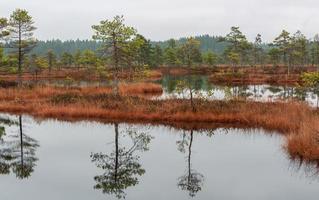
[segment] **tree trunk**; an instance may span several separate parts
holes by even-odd
[[[19,22],[18,39],[18,83],[20,87],[22,84],[22,37],[21,22]]]
[[[188,151],[189,149],[188,160],[188,185],[190,185],[191,171],[191,155],[192,151],[191,151],[193,140],[193,131],[192,129],[190,135],[191,135],[189,147]]]
[[[117,181],[119,163],[118,159],[119,155],[119,149],[118,138],[119,136],[118,125],[117,123],[113,126],[115,126],[115,170],[114,177],[116,183]]]
[[[21,160],[22,172],[24,169],[24,157],[23,153],[24,155],[23,150],[23,137],[22,122],[22,117],[20,114],[19,118],[19,122],[20,134],[20,148]]]
[[[51,74],[52,64],[51,62],[49,65],[49,80],[51,78]]]
[[[116,38],[114,34],[113,35],[113,58],[114,62],[113,81],[114,81],[113,88],[113,92],[114,94],[118,94],[119,90],[118,92],[118,74],[119,68],[118,70],[119,64],[119,52],[118,52],[119,50],[117,44]]]
[[[196,112],[196,110],[193,99],[193,95],[192,88],[189,88],[190,92],[190,99],[193,113],[194,112]]]
[[[189,70],[188,79],[188,83],[187,83],[190,94],[190,99],[191,107],[193,112],[196,112],[196,109],[193,98],[193,92],[191,82],[190,72]]]

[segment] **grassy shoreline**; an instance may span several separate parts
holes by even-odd
[[[293,158],[299,158],[309,161],[319,161],[319,116],[317,111],[302,103],[298,102],[259,102],[234,100],[226,101],[212,101],[195,99],[196,112],[193,112],[189,100],[183,99],[151,100],[140,95],[142,94],[151,93],[157,90],[148,90],[134,89],[134,87],[141,87],[141,85],[133,85],[130,92],[118,94],[113,94],[111,88],[105,87],[70,88],[48,87],[22,88],[16,88],[0,89],[0,111],[12,114],[27,114],[37,118],[45,119],[49,118],[56,119],[73,121],[86,120],[93,120],[105,122],[118,122],[160,124],[181,127],[203,129],[207,129],[214,127],[218,124],[233,127],[256,128],[261,128],[273,131],[277,131],[285,136],[286,140],[285,148]],[[145,88],[149,87],[146,83]]]
[[[259,66],[242,66],[234,67],[221,65],[213,67],[205,66],[200,66],[191,68],[187,67],[178,67],[176,66],[172,67],[164,66],[153,69],[146,70],[145,72],[136,72],[126,69],[117,73],[118,79],[125,80],[131,80],[140,79],[152,81],[160,79],[165,75],[177,76],[194,75],[204,75],[209,77],[210,82],[218,84],[274,84],[281,85],[288,84],[292,85],[301,83],[300,75],[305,72],[312,72],[317,71],[317,68],[309,66],[301,68],[296,67],[291,69],[289,77],[287,74],[287,66],[277,66],[275,67],[271,65]],[[65,68],[63,69],[55,69],[50,72],[48,70],[44,70],[35,75],[27,71],[22,74],[22,80],[27,81],[31,81],[40,80],[44,81],[65,80],[65,79],[77,81],[97,81],[110,80],[114,78],[113,73],[115,72],[111,69],[105,74],[101,74],[97,71],[93,71],[86,68]],[[6,72],[0,72],[0,80],[5,81],[13,82],[17,80],[17,74],[14,74]],[[141,73],[143,74],[141,78]]]

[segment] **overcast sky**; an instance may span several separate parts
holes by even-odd
[[[0,16],[8,17],[15,8],[23,8],[28,10],[33,17],[38,29],[36,33],[37,38],[44,40],[49,39],[90,39],[92,34],[91,25],[96,24],[103,19],[109,19],[116,15],[124,15],[127,24],[136,28],[140,33],[153,40],[162,40],[187,36],[203,34],[218,35],[224,35],[229,31],[231,26],[239,26],[249,39],[253,39],[257,33],[261,33],[265,41],[270,41],[284,29],[293,32],[300,30],[309,38],[319,32],[319,0],[111,0],[0,0]]]

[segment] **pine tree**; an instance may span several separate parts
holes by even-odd
[[[48,65],[49,70],[49,74],[51,74],[51,70],[52,70],[54,64],[55,66],[56,62],[56,56],[51,48],[50,50],[48,50],[46,57]]]
[[[8,25],[8,20],[5,18],[0,18],[0,41],[1,43],[1,39],[6,36],[10,34],[9,33],[6,29]]]
[[[284,30],[283,30],[279,36],[275,38],[275,40],[273,42],[274,46],[275,46],[280,50],[283,57],[283,61],[286,66],[288,59],[287,59],[290,49],[290,42],[291,40],[290,33]]]
[[[28,11],[20,9],[16,9],[10,17],[8,25],[8,30],[10,33],[10,49],[11,47],[13,49],[13,53],[17,54],[18,60],[18,79],[20,86],[21,84],[22,69],[24,57],[35,47],[36,43],[36,41],[33,36],[33,32],[37,28],[33,26],[34,23],[31,16],[29,15]]]

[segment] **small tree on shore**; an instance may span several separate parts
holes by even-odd
[[[7,25],[8,27],[8,22],[6,18],[0,18],[0,65],[2,65],[4,57],[4,52],[2,44],[2,40],[5,39],[3,38],[9,35],[9,33],[6,29]]]
[[[82,60],[82,53],[79,49],[75,52],[74,57],[74,62],[76,66],[78,69],[79,70],[81,66],[82,62],[81,64]]]
[[[0,45],[0,67],[2,65],[4,57],[4,52],[2,47]]]
[[[34,54],[32,54],[29,61],[29,70],[35,77],[36,82],[37,80],[38,74],[43,70],[48,68],[49,66],[49,65],[46,58],[44,57],[40,57]]]
[[[158,45],[155,45],[153,56],[154,66],[157,67],[162,65],[164,61],[164,57],[162,48]]]
[[[311,43],[310,44],[311,48],[310,46],[310,54],[312,66],[317,65],[317,70],[318,72],[319,56],[319,35],[317,34],[316,34],[313,39]]]
[[[183,63],[189,67],[188,72],[190,73],[188,73],[186,81],[182,81],[178,84],[181,90],[185,89],[189,90],[190,97],[190,101],[193,112],[196,112],[196,109],[193,97],[194,97],[194,89],[192,84],[191,73],[191,69],[189,69],[193,66],[195,62],[199,62],[201,58],[201,55],[199,47],[200,47],[200,42],[197,40],[193,38],[188,38],[186,42],[179,48],[180,55],[180,59],[184,62]]]
[[[217,65],[216,64],[218,60],[218,55],[211,51],[209,51],[205,52],[202,56],[203,62],[208,65],[211,66]]]
[[[240,54],[237,53],[232,51],[227,54],[227,58],[230,62],[233,67],[232,66],[233,72],[234,74],[235,72],[235,68],[240,62]]]
[[[225,50],[224,54],[226,54],[226,58],[233,64],[234,64],[234,67],[239,63],[243,63],[246,59],[247,61],[248,50],[252,49],[251,48],[251,44],[248,41],[246,37],[239,29],[239,27],[231,27],[231,31],[228,35],[227,33],[226,37],[221,41],[225,41],[229,43],[228,47]],[[234,62],[234,57],[238,58],[238,63],[237,62]]]
[[[134,76],[134,72],[135,70],[139,70],[145,66],[149,66],[145,59],[148,55],[145,54],[144,50],[147,40],[142,36],[138,34],[137,35],[127,42],[126,47],[123,51],[123,57],[122,55],[123,60],[122,69],[124,65],[125,66],[130,69],[131,73],[130,73],[132,78]]]
[[[277,48],[271,48],[268,52],[268,54],[270,62],[272,62],[273,66],[276,66],[280,61],[280,54],[281,54],[279,49]]]
[[[200,62],[201,58],[200,45],[200,41],[197,40],[192,37],[191,37],[187,39],[187,41],[183,44],[181,45],[180,50],[180,55],[181,59],[186,66],[188,67],[192,67],[196,62]]]
[[[305,66],[308,62],[308,56],[307,58],[308,53],[307,44],[308,46],[308,41],[306,37],[300,32],[302,31],[297,31],[293,36],[291,39],[291,54],[289,57],[290,63],[294,64],[298,64],[302,66]]]
[[[312,72],[308,73],[304,73],[301,78],[304,83],[305,86],[310,88],[315,95],[316,93],[317,99],[316,107],[318,108],[319,104],[319,72]]]
[[[284,65],[287,65],[287,74],[289,77],[290,71],[290,63],[288,63],[288,57],[291,50],[291,38],[290,33],[284,30],[283,30],[279,36],[275,38],[274,42],[273,40],[273,45],[279,49],[282,56]]]
[[[53,65],[55,65],[57,61],[56,59],[56,55],[54,53],[52,49],[48,50],[46,57],[48,65],[49,73],[49,75],[51,75],[51,71],[53,67]]]
[[[5,36],[9,35],[9,33],[6,29],[8,25],[8,20],[5,18],[0,18],[0,42]]]
[[[116,16],[111,20],[105,20],[101,21],[99,25],[93,25],[92,28],[94,31],[93,39],[103,42],[103,50],[105,55],[109,55],[111,52],[111,59],[113,63],[113,69],[114,67],[113,76],[115,83],[115,87],[114,87],[116,94],[118,91],[118,73],[120,66],[121,68],[121,63],[125,62],[125,53],[128,47],[128,42],[135,36],[137,31],[132,27],[127,26],[124,24],[124,20],[123,16]]]
[[[29,53],[35,46],[36,45],[36,41],[34,37],[33,38],[33,33],[36,29],[32,18],[29,14],[28,11],[21,9],[16,9],[12,14],[10,17],[8,24],[8,30],[10,34],[10,48],[12,48],[14,53],[17,54],[18,62],[18,80],[20,85],[21,85],[21,81],[23,62],[25,55]]]
[[[72,54],[67,52],[64,52],[61,56],[60,60],[64,67],[68,67],[72,66],[72,65],[74,62],[74,58]]]
[[[151,41],[147,39],[143,36],[139,34],[138,34],[134,40],[137,40],[137,45],[134,45],[137,47],[136,56],[136,60],[138,65],[141,66],[147,66],[152,67],[154,66],[153,53],[154,50],[152,46]]]
[[[254,42],[252,50],[253,53],[254,65],[256,68],[257,64],[261,64],[262,62],[262,57],[263,53],[262,42],[261,36],[262,35],[258,34],[257,35]]]
[[[165,64],[170,66],[174,66],[178,64],[179,62],[177,55],[177,45],[175,40],[174,39],[170,39],[168,42],[168,47],[164,49],[164,54]]]

